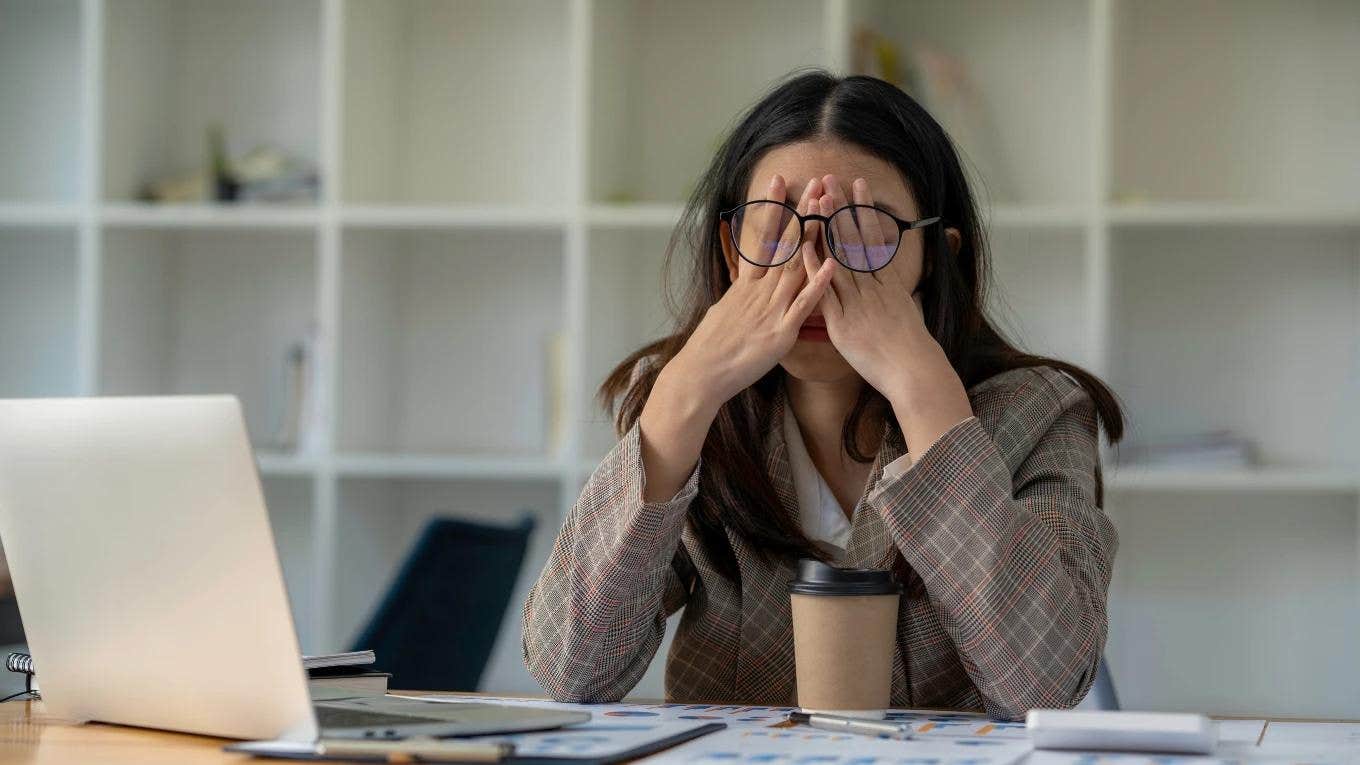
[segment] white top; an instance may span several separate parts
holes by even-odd
[[[842,557],[850,538],[851,524],[827,483],[816,468],[807,450],[791,406],[787,404],[784,408],[783,429],[798,502],[800,521],[804,533],[811,539],[833,547],[836,558]],[[910,454],[905,454],[884,467],[883,478],[887,479],[905,472],[911,465]]]
[[[801,526],[805,535],[811,539],[834,547],[835,556],[840,559],[849,542],[851,525],[829,486],[816,468],[807,450],[791,405],[786,398],[783,417],[783,431],[796,490]],[[883,467],[881,480],[889,480],[899,476],[912,467],[913,461],[909,451]],[[1081,384],[1067,372],[1059,370],[1076,384]]]

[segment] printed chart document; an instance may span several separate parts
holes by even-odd
[[[965,737],[944,737],[897,740],[850,734],[832,733],[799,726],[790,728],[772,729],[737,728],[721,731],[644,760],[647,765],[674,765],[680,763],[703,763],[707,765],[734,765],[741,763],[828,765],[858,765],[898,763],[921,765],[1012,765],[1031,752],[1028,742],[993,738]]]
[[[1267,727],[1261,742],[1263,746],[1300,745],[1350,747],[1360,749],[1360,723],[1316,723],[1294,722],[1271,722]]]
[[[651,735],[669,731],[675,725],[722,722],[728,727],[643,759],[644,765],[695,762],[711,765],[1047,765],[1360,765],[1360,724],[1332,723],[1269,723],[1263,720],[1219,720],[1219,748],[1209,756],[1032,750],[1024,723],[992,720],[978,713],[892,710],[887,719],[912,723],[915,738],[904,741],[822,731],[786,722],[792,707],[661,703],[564,704],[532,699],[454,695],[418,697],[425,700],[455,703],[473,701],[587,711],[593,715],[592,723],[654,725]],[[603,737],[597,742],[602,749],[628,744],[621,730],[618,739]],[[566,746],[567,741],[548,738],[544,746]]]
[[[1250,720],[1225,719],[1217,721],[1219,734],[1218,738],[1220,745],[1228,743],[1243,743],[1253,746],[1257,745],[1266,726],[1266,721],[1262,719]]]
[[[422,700],[454,703],[472,701],[511,705],[540,706],[589,712],[596,718],[632,719],[639,720],[724,722],[731,728],[766,727],[785,722],[793,707],[663,703],[659,704],[620,703],[588,704],[555,703],[541,700],[495,697],[443,696],[411,696]],[[938,712],[895,710],[888,713],[887,720],[911,722],[917,738],[985,737],[999,739],[1029,740],[1023,722],[1008,722],[992,720],[981,714],[961,712]]]

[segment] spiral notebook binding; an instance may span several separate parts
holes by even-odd
[[[27,695],[37,698],[42,698],[34,686],[35,675],[32,655],[17,652],[8,654],[5,661],[5,668],[9,671],[25,675],[25,690],[0,699],[1,702]]]
[[[26,674],[30,675],[34,674],[32,655],[21,653],[9,653],[5,662],[6,669],[11,672]]]

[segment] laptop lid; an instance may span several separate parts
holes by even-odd
[[[0,538],[7,553],[20,611],[48,711],[59,716],[240,738],[312,741],[318,734],[263,495],[238,401],[232,396],[175,396],[0,400]]]

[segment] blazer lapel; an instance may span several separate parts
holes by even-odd
[[[766,469],[780,503],[787,517],[796,519],[800,517],[796,490],[787,445],[782,426],[787,399],[782,383],[774,396],[763,436],[766,449]]]
[[[878,512],[867,503],[866,499],[881,480],[884,466],[906,453],[905,443],[897,429],[889,423],[885,423],[880,447],[875,457],[865,489],[855,508],[851,521],[851,536],[848,544],[845,565],[863,568],[890,568],[894,560],[896,550]]]
[[[896,551],[880,516],[865,500],[882,478],[883,467],[907,453],[904,439],[899,429],[889,422],[884,422],[880,448],[875,457],[865,489],[852,514],[850,538],[842,565],[869,568],[887,568],[893,563]],[[785,514],[796,521],[800,518],[797,494],[782,426],[785,408],[788,404],[786,390],[781,383],[773,399],[764,435],[767,450],[766,467]]]
[[[786,585],[797,573],[792,562],[767,563],[728,527],[728,538],[736,555],[741,581],[741,620],[734,686],[735,698],[752,702],[792,704],[796,696],[791,611]],[[783,512],[795,520],[799,517],[796,492],[782,428],[785,400],[781,385],[770,407],[763,434],[766,451],[766,468]]]

